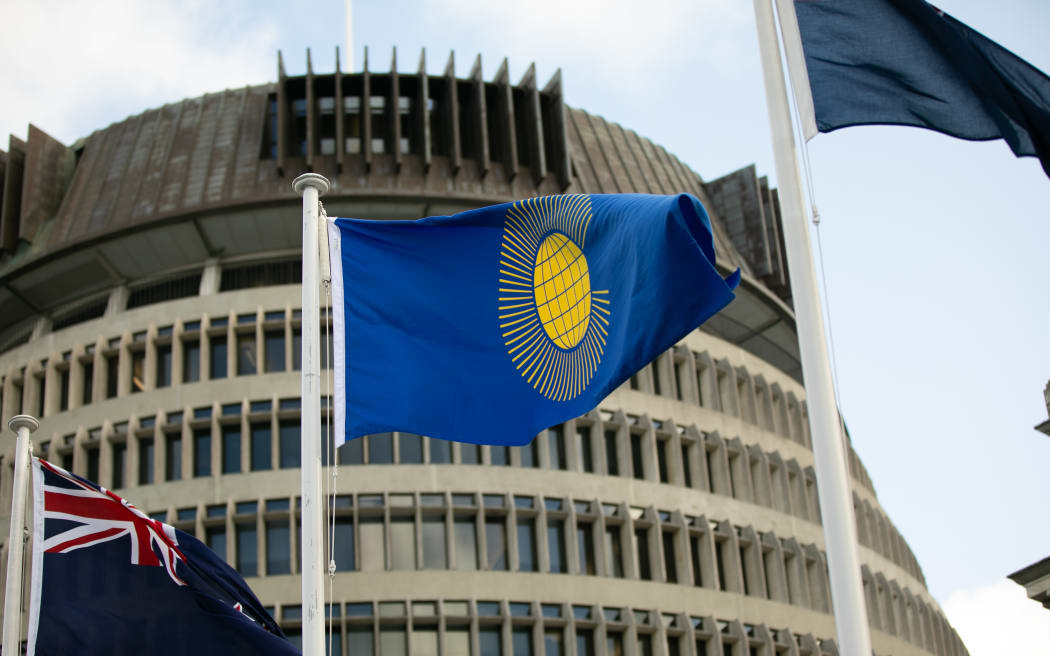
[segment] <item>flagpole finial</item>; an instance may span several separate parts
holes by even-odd
[[[324,195],[330,188],[330,182],[325,176],[315,173],[305,173],[293,179],[293,189],[300,195],[304,194],[307,188],[316,188],[318,192],[318,196]]]
[[[16,415],[9,420],[8,425],[10,429],[16,433],[22,428],[27,428],[30,433],[35,432],[39,427],[39,423],[37,419],[28,415]]]

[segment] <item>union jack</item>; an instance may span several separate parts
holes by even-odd
[[[47,461],[39,459],[41,466],[73,486],[73,488],[44,484],[44,519],[57,519],[75,522],[80,525],[61,532],[45,539],[42,546],[46,553],[66,553],[128,536],[131,543],[131,564],[145,566],[164,566],[172,581],[181,586],[187,585],[176,573],[176,561],[187,562],[178,546],[175,528],[149,517],[125,499],[102,487],[89,484]]]

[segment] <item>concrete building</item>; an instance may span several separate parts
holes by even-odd
[[[1034,601],[1041,603],[1044,607],[1050,609],[1050,556],[1008,575],[1009,578],[1026,589],[1027,596]],[[1050,436],[1050,382],[1049,380],[1043,392],[1048,415],[1048,419],[1035,426],[1035,430]]]
[[[627,129],[563,103],[561,75],[542,85],[531,68],[513,83],[505,60],[488,79],[477,59],[465,78],[456,78],[451,57],[444,75],[412,74],[370,71],[366,56],[364,72],[316,74],[308,57],[306,75],[288,76],[279,60],[277,82],[195,97],[131,116],[66,146],[35,127],[0,155],[0,370],[3,420],[21,412],[41,417],[35,452],[119,492],[144,510],[200,537],[240,570],[292,637],[300,627],[298,562],[300,275],[300,203],[290,179],[309,169],[328,176],[334,188],[323,200],[330,216],[417,218],[537,195],[563,193],[692,192],[710,209],[720,267],[744,271],[738,297],[728,308],[655,360],[588,414],[545,431],[527,448],[474,447],[408,434],[375,435],[340,448],[334,512],[338,568],[329,615],[339,653],[397,655],[816,655],[837,653],[805,400],[781,236],[777,194],[752,166],[707,183],[663,148]],[[916,558],[883,510],[863,465],[851,450],[849,458],[869,616],[877,655],[966,654],[966,649],[927,590]],[[12,439],[0,448],[0,513],[11,503]]]

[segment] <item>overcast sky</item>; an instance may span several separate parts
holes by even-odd
[[[930,587],[974,654],[1045,654],[1050,640],[1050,615],[1003,576],[1050,554],[1047,474],[1050,440],[1031,428],[1048,417],[1041,393],[1050,376],[1050,182],[1033,158],[1016,159],[1003,142],[969,143],[919,129],[866,127],[817,136],[809,145],[821,229],[840,395],[855,447],[871,474],[879,499],[918,557]],[[393,2],[359,1],[354,4],[353,70],[361,69],[363,46],[369,46],[372,71],[386,71],[395,45],[401,70],[414,71],[424,46],[430,71],[440,73],[454,48],[460,77],[480,52],[488,80],[506,55],[515,82],[534,61],[542,83],[561,67],[567,102],[635,130],[669,149],[707,180],[755,162],[760,173],[775,178],[751,1],[719,0],[627,2]],[[189,96],[276,79],[276,49],[283,49],[289,75],[303,74],[308,46],[318,73],[334,69],[334,46],[346,46],[343,0],[307,3],[248,0],[240,2],[2,2],[0,134],[24,136],[29,121],[68,144],[130,114]],[[937,5],[1045,71],[1050,71],[1050,4],[1044,0],[940,0]]]

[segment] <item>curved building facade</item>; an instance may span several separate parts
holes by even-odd
[[[0,160],[0,368],[3,422],[19,412],[41,417],[34,452],[118,492],[147,512],[194,534],[236,566],[293,639],[300,629],[298,558],[301,213],[290,179],[308,169],[329,176],[333,189],[323,200],[330,216],[412,219],[537,195],[563,193],[694,193],[710,209],[720,267],[744,271],[737,301],[654,361],[586,415],[545,431],[526,448],[478,447],[403,433],[369,436],[337,451],[333,497],[336,566],[329,616],[338,653],[396,655],[816,655],[837,653],[805,398],[780,237],[777,195],[750,167],[707,183],[663,148],[614,123],[563,103],[560,74],[541,87],[532,69],[512,84],[505,61],[487,82],[478,59],[467,78],[456,78],[451,59],[444,75],[383,72],[314,74],[308,60],[306,75],[288,77],[279,61],[277,82],[189,99],[129,117],[67,147],[31,125],[27,142],[12,137]],[[882,509],[862,463],[849,451],[869,616],[877,655],[967,654],[927,588],[915,557]],[[0,513],[10,505],[13,439],[0,448]]]

